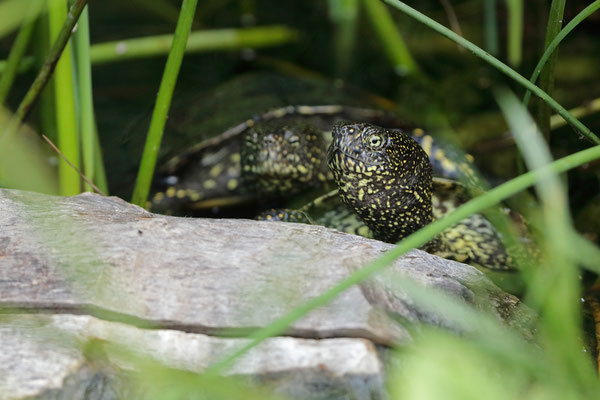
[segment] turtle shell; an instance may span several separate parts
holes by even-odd
[[[188,137],[188,144],[194,137],[201,138],[210,137],[187,146],[168,160],[159,170],[159,175],[151,201],[152,209],[157,212],[181,215],[198,215],[242,205],[259,205],[259,207],[246,207],[249,214],[268,207],[285,205],[290,198],[298,193],[310,191],[313,197],[333,188],[330,173],[326,165],[325,151],[331,139],[330,131],[333,125],[342,120],[363,121],[387,127],[407,130],[429,153],[437,175],[456,178],[461,172],[457,163],[451,160],[448,145],[428,135],[421,129],[411,129],[411,124],[391,112],[376,107],[375,101],[362,100],[362,106],[358,106],[357,96],[351,96],[332,85],[324,86],[322,81],[301,80],[269,75],[251,80],[248,90],[248,77],[239,78],[217,90],[216,99],[228,95],[232,96],[231,104],[245,103],[244,112],[237,112],[238,119],[217,134],[212,135],[231,120],[231,112],[227,112],[227,119],[216,114],[206,121],[208,110],[191,112],[177,118],[182,123],[177,129],[180,137]],[[255,98],[254,104],[262,106],[268,103],[266,94],[257,90],[257,86],[286,94],[288,99],[297,98],[299,103],[267,109],[252,113],[248,111],[247,102]],[[323,104],[324,99],[345,99],[347,104]],[[233,96],[231,92],[237,88],[239,96]],[[197,136],[190,136],[192,130]]]

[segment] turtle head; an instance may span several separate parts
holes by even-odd
[[[325,144],[323,136],[312,126],[297,120],[278,119],[259,122],[249,129],[244,138],[241,151],[242,177],[249,183],[257,185],[257,189],[264,193],[293,193],[324,183],[327,179],[328,173],[325,158]]]
[[[341,122],[333,127],[333,139],[328,152],[328,163],[340,192],[343,201],[371,228],[378,239],[395,242],[430,222],[432,218],[431,198],[432,194],[432,169],[427,154],[414,140],[399,130],[392,130],[365,123]]]

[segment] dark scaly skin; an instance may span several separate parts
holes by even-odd
[[[369,238],[373,238],[373,233],[365,223],[357,217],[357,215],[343,204],[336,189],[311,201],[299,209],[272,209],[259,214],[255,219],[259,220],[300,223],[319,225],[335,229],[342,232],[354,234]]]
[[[431,167],[425,151],[409,136],[397,130],[390,130],[364,123],[340,123],[333,128],[333,141],[329,149],[329,166],[332,171],[343,202],[357,214],[374,233],[376,238],[392,243],[397,242],[425,225],[451,211],[466,200],[466,194],[452,181],[436,180],[434,186],[431,175]],[[454,259],[493,269],[510,269],[510,260],[494,228],[483,216],[477,214],[442,232],[426,249]]]
[[[333,140],[329,149],[329,165],[340,191],[340,195],[345,204],[356,213],[373,231],[376,238],[388,242],[396,242],[432,221],[431,199],[432,195],[432,168],[426,153],[415,141],[405,134],[396,130],[388,130],[368,124],[358,123],[354,124],[342,123],[335,126],[333,130]]]

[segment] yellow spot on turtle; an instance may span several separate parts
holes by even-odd
[[[187,191],[188,196],[192,202],[193,200],[194,202],[199,200],[202,198],[202,194],[194,190],[191,190],[191,189]]]
[[[418,137],[422,136],[425,133],[423,129],[419,128],[417,128],[413,130],[413,134]]]
[[[232,191],[236,189],[238,187],[239,183],[237,179],[229,179],[227,183],[227,189]]]
[[[176,196],[178,199],[182,199],[186,197],[186,191],[184,189],[180,189],[176,191]]]
[[[235,153],[230,156],[230,161],[234,162],[235,163],[239,163],[241,160],[241,154],[239,153]]]
[[[298,165],[297,168],[300,173],[305,174],[308,172],[307,168],[303,165]]]
[[[174,187],[169,187],[166,191],[165,193],[167,197],[171,198],[175,197],[176,193],[176,188]]]
[[[363,225],[364,226],[360,226],[357,230],[356,233],[361,236],[368,236],[370,232],[368,227]]]
[[[219,164],[217,164],[210,169],[209,174],[212,178],[215,178],[219,176],[223,171],[223,166]]]
[[[158,192],[154,195],[153,200],[155,202],[159,202],[163,200],[164,198],[164,193],[162,192]]]
[[[359,201],[363,201],[364,197],[365,194],[364,189],[360,188],[358,193],[358,197]]]
[[[203,182],[203,187],[208,190],[209,190],[213,189],[217,187],[217,185],[216,181],[212,179],[208,179]]]

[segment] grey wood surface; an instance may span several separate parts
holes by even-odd
[[[47,362],[62,370],[50,374],[56,382],[57,376],[71,376],[81,363],[81,355],[73,349],[55,356],[52,349],[31,351],[26,347],[8,353],[15,339],[15,324],[28,321],[23,312],[50,319],[49,325],[70,323],[88,326],[111,326],[100,330],[132,330],[159,349],[172,347],[177,366],[186,369],[189,356],[196,367],[206,365],[214,360],[201,351],[202,346],[225,348],[238,339],[224,339],[216,336],[238,336],[268,324],[297,306],[327,290],[354,271],[394,246],[317,226],[243,220],[178,218],[152,214],[117,198],[85,194],[73,197],[56,197],[20,191],[0,189],[0,309],[11,317],[11,325],[1,324],[3,339],[0,343],[0,370],[9,365],[11,370],[29,369],[28,359],[42,369]],[[391,266],[386,273],[345,291],[329,304],[319,308],[293,324],[284,335],[295,338],[274,338],[244,371],[249,374],[289,369],[293,359],[299,369],[304,363],[286,350],[309,355],[312,343],[299,338],[341,338],[313,344],[337,350],[318,351],[328,359],[310,358],[308,364],[363,366],[350,361],[352,352],[343,346],[356,346],[358,353],[373,368],[373,345],[388,345],[410,340],[410,333],[393,319],[444,325],[449,321],[416,306],[410,297],[389,285],[390,274],[406,277],[456,296],[480,309],[487,310],[508,324],[518,324],[532,317],[521,309],[516,298],[501,291],[477,269],[414,249]],[[30,389],[36,384],[24,374],[8,383]],[[177,345],[185,349],[196,348],[196,352],[179,351]],[[44,386],[47,390],[54,384],[50,378]],[[344,364],[338,361],[344,354],[348,355]],[[272,361],[265,354],[279,354]],[[3,382],[0,371],[0,395]]]

